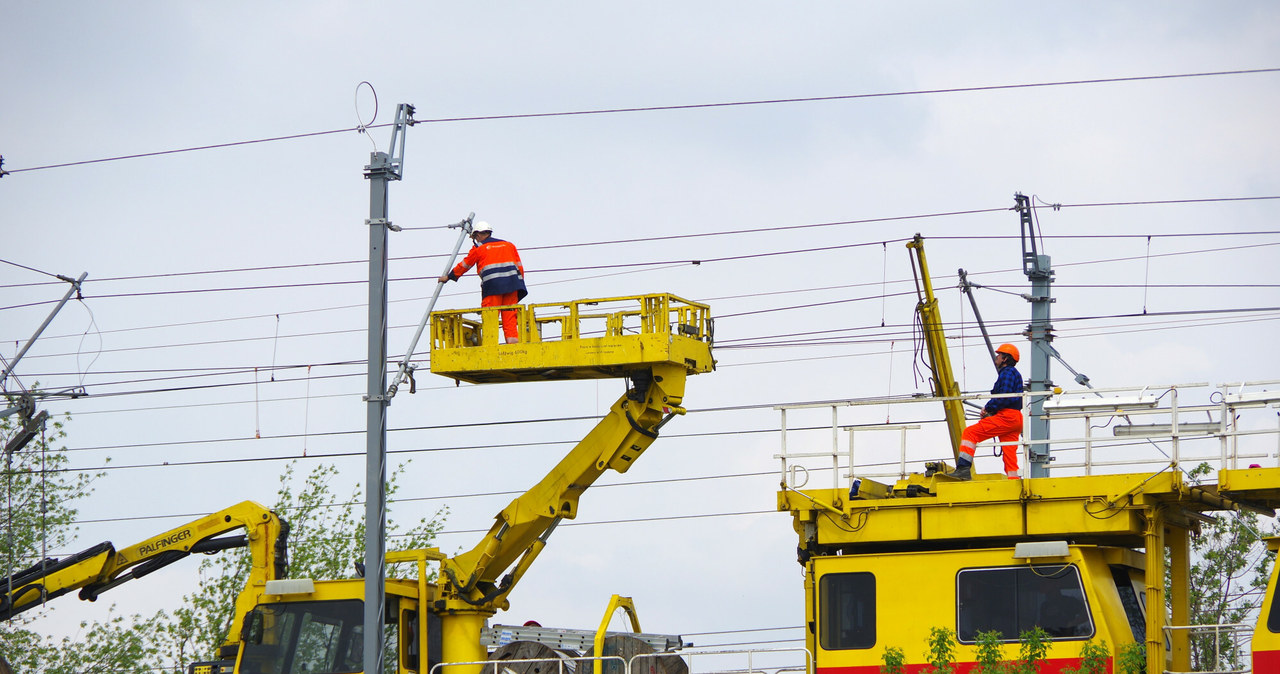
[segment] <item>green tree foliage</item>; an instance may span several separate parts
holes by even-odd
[[[1261,537],[1275,533],[1260,522],[1258,516],[1251,512],[1229,512],[1209,515],[1213,522],[1202,524],[1200,534],[1192,539],[1192,560],[1189,599],[1192,624],[1203,625],[1243,623],[1256,620],[1271,569],[1271,555],[1267,554]],[[1215,646],[1215,634],[1210,633],[1193,633],[1190,639],[1192,666],[1196,671],[1243,668],[1250,659],[1248,645],[1251,634],[1221,633]],[[1189,473],[1194,480],[1212,473],[1208,463],[1202,463]],[[1221,652],[1221,661],[1215,662],[1215,651]]]
[[[22,449],[3,458],[3,474],[0,478],[0,505],[3,509],[0,544],[0,577],[7,577],[51,555],[66,550],[75,533],[76,502],[92,492],[91,484],[100,474],[69,472],[65,446],[59,446],[66,436],[66,425],[71,418],[47,422],[46,428]],[[35,669],[35,663],[50,663],[57,649],[29,627],[36,618],[28,612],[0,624],[0,652],[18,672],[57,671]],[[0,441],[7,440],[14,432],[17,420],[15,415],[0,420]],[[91,657],[86,650],[82,657]]]
[[[144,620],[135,615],[129,619],[119,615],[112,615],[106,622],[81,623],[82,634],[75,639],[65,638],[57,643],[46,642],[40,650],[42,659],[38,664],[15,665],[17,672],[39,672],[43,674],[81,674],[87,672],[109,672],[113,674],[155,674],[155,669],[151,666],[157,655],[157,648],[152,637],[161,620],[161,615]]]
[[[0,542],[6,576],[13,570],[27,567],[54,551],[64,550],[75,534],[76,502],[91,493],[91,482],[101,474],[67,472],[68,460],[65,447],[56,447],[66,436],[65,423],[70,420],[69,416],[62,420],[49,422],[44,433],[39,434],[23,449],[5,457],[3,480],[0,484],[0,505],[4,507],[3,520],[4,535]],[[0,420],[0,437],[7,439],[13,431],[15,416]]]

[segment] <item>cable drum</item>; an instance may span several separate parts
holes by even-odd
[[[580,663],[572,658],[578,657],[578,652],[570,650],[556,650],[544,644],[534,641],[513,641],[498,648],[489,655],[489,661],[513,661],[492,668],[485,666],[484,674],[506,674],[575,674]]]
[[[647,642],[632,636],[619,634],[605,637],[603,648],[603,657],[616,656],[629,663],[636,655],[657,653],[656,649]],[[679,655],[667,655],[651,658],[641,658],[634,661],[630,674],[688,674],[689,670],[686,662]],[[606,659],[601,661],[600,674],[627,674],[621,662],[615,659]],[[594,661],[582,660],[583,674],[592,674]],[[583,654],[583,658],[594,657],[594,645]]]

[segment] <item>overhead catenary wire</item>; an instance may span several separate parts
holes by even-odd
[[[2,263],[35,273],[51,277],[57,279],[56,283],[61,283],[63,279],[59,275],[7,260],[0,259],[0,263]],[[46,282],[51,284],[56,282]]]
[[[259,437],[251,435],[231,436],[216,438],[200,438],[64,448],[69,455],[91,452],[103,452],[126,449],[151,449],[218,444],[231,444],[249,442],[256,445],[266,441],[294,441],[304,436],[300,433],[282,433]],[[390,433],[413,433],[417,432],[468,429],[493,426],[507,427],[556,423],[598,421],[597,416],[583,415],[547,418],[509,419],[490,421],[390,428]],[[261,460],[275,461],[298,459],[296,455],[245,457],[180,462],[171,459],[146,465],[130,465],[118,464],[107,467],[68,467],[55,471],[72,473],[87,470],[116,470],[233,463]],[[391,453],[410,453],[527,447],[574,444],[578,440],[549,440],[533,442],[488,444],[391,450]],[[693,415],[717,414],[773,409],[782,402],[745,404],[690,410]],[[753,434],[776,432],[776,428],[745,429],[735,428],[728,431],[716,431],[663,434],[667,439],[713,437],[734,433]],[[337,430],[309,433],[309,437],[339,437],[359,435],[363,430]],[[315,459],[363,456],[362,452],[343,452],[307,457]],[[791,430],[814,430],[822,427],[811,428],[795,427]],[[827,403],[832,401],[809,401],[801,404]]]
[[[863,328],[844,328],[798,333],[762,335],[732,340],[736,343],[722,345],[720,349],[736,352],[764,349],[808,347],[859,346],[893,343],[908,338],[906,333],[863,336],[830,333],[847,333],[863,329],[875,329],[875,325]],[[1114,325],[1103,331],[1092,328],[1065,328],[1057,331],[1060,337],[1072,336],[1081,338],[1154,331],[1166,332],[1172,329],[1187,329],[1280,320],[1280,311],[1266,316],[1227,321],[1217,318],[1171,321],[1157,321],[1144,327],[1124,328],[1140,325],[1135,323]],[[280,403],[304,400],[304,396],[287,396],[257,400],[237,400],[94,410],[76,410],[76,416],[155,411],[236,405]],[[841,358],[857,358],[888,355],[891,351],[880,350],[779,359],[720,362],[717,369],[734,368]],[[312,399],[343,398],[357,397],[362,394],[355,390],[345,393],[311,395]],[[113,386],[154,380],[141,379],[98,382],[94,386]],[[324,375],[325,379],[348,379],[362,377],[363,373]],[[451,389],[450,384],[432,387],[421,387],[422,391]],[[281,378],[277,383],[286,384],[304,380]],[[783,338],[809,336],[803,340],[779,341]],[[37,376],[58,376],[69,373],[37,373]],[[953,336],[948,339],[964,341],[964,336]],[[290,369],[304,368],[308,365],[286,366]],[[251,383],[228,384],[228,386],[250,385]],[[1012,337],[1017,331],[1000,334]],[[906,324],[889,327],[906,328]],[[813,337],[829,333],[828,337]],[[239,367],[238,372],[247,370]]]
[[[601,265],[587,265],[565,268],[541,270],[542,273],[680,265],[696,265],[708,264],[866,247],[882,245],[882,241],[871,241],[806,248],[684,260],[647,261]],[[368,280],[348,280],[232,287],[147,291],[96,295],[93,299],[109,299],[264,290],[290,289],[365,284]],[[1056,267],[1062,267],[1131,261],[1140,259],[1192,255],[1280,246],[1280,241],[1244,245],[1170,252],[1149,256],[1133,256],[1086,261],[1056,263]],[[46,304],[57,300],[43,300],[35,302],[0,307],[0,311]],[[390,278],[389,282],[402,282],[431,280],[432,276]],[[970,276],[1005,273],[1012,270],[970,272]],[[907,239],[889,239],[890,244]],[[933,276],[935,279],[952,277]]]
[[[192,439],[177,440],[158,443],[131,443],[127,445],[103,446],[77,448],[68,451],[82,451],[186,445],[209,443],[219,443],[240,440],[247,440],[251,438],[236,438]],[[564,419],[506,420],[494,422],[485,422],[478,424],[448,424],[447,428],[454,429],[472,426],[499,424],[504,425],[575,419],[580,420],[592,419],[595,417],[578,417]],[[359,431],[333,431],[314,435],[340,435],[356,433]],[[409,427],[400,429],[391,429],[397,431],[429,430],[434,427]],[[736,410],[763,407],[768,405],[749,405],[745,406],[736,406],[732,408]],[[1174,316],[1183,316],[1188,312],[1167,312]],[[1280,312],[1280,307],[1273,307],[1272,310]],[[881,343],[892,340],[876,339]],[[1141,314],[1131,314],[1132,317],[1141,317]],[[702,411],[721,411],[714,408]],[[278,437],[292,437],[287,434]],[[450,388],[444,385],[437,388]]]
[[[571,529],[580,527],[611,526],[662,522],[716,519],[732,517],[757,517],[777,514],[777,510],[740,510],[733,511],[672,515],[663,516],[659,515],[644,517],[607,520],[562,522],[556,528]],[[434,532],[435,538],[464,535],[470,535],[487,533],[489,528],[474,528],[470,529],[442,530]],[[133,521],[133,518],[123,518],[81,522],[109,523],[120,521]],[[407,534],[387,533],[387,540],[409,538]],[[51,552],[41,557],[56,556],[64,556],[72,553],[64,552]],[[314,540],[325,541],[331,538],[319,534]],[[396,499],[389,499],[387,503],[395,503]],[[180,516],[163,516],[167,518],[175,518]],[[594,488],[599,488],[604,485],[598,485]]]
[[[885,344],[904,339],[908,336],[906,325],[889,326],[895,331],[881,334],[861,335],[838,334],[853,331],[878,330],[878,326],[871,325],[804,333],[762,335],[731,340],[719,345],[721,350],[730,350],[814,346],[839,346]],[[1091,321],[1119,318],[1147,319],[1161,317],[1276,312],[1280,307],[1260,307],[1254,308],[1201,310],[1103,316],[1061,317],[1060,322]],[[160,394],[188,391],[249,386],[260,386],[256,380],[214,383],[188,386],[162,387],[129,391],[100,391],[91,396],[99,399],[133,395]],[[1172,327],[1210,327],[1227,323],[1215,318],[1208,322],[1179,325],[1175,322],[1157,323],[1158,327],[1153,327],[1121,331],[1114,327],[1106,331],[1079,335],[1088,336],[1157,330],[1168,330]],[[98,388],[153,381],[182,380],[203,376],[213,376],[219,373],[200,373],[195,375],[121,381],[95,382],[94,386]],[[315,375],[316,380],[349,379],[361,376],[361,372]],[[290,365],[286,369],[301,369],[326,365],[347,365],[351,363]],[[997,321],[990,324],[994,328],[1019,325],[1019,321]],[[304,378],[282,378],[277,381],[281,384],[304,381]],[[253,372],[254,368],[250,365],[233,372],[241,375]],[[763,364],[759,362],[727,363],[727,367]],[[1276,319],[1272,316],[1238,321],[1242,323]],[[453,388],[447,385],[424,387],[423,391]],[[1015,336],[1019,330],[1012,330],[1000,335]],[[781,338],[797,336],[804,338],[785,341]],[[1069,327],[1058,331],[1064,335],[1072,331]],[[836,333],[822,338],[823,333]],[[80,397],[80,403],[89,397]],[[959,324],[947,324],[954,328]]]
[[[297,440],[302,434],[284,433],[258,438],[246,435],[216,438],[173,440],[146,443],[138,442],[124,444],[69,447],[65,451],[69,453],[86,452],[96,452],[126,449],[158,448],[227,443],[256,442],[260,440]],[[388,433],[394,433],[470,429],[496,426],[505,427],[570,422],[598,421],[600,417],[587,415],[560,417],[513,419],[389,428]],[[782,403],[773,402],[689,410],[694,415],[771,409]],[[523,443],[510,443],[491,445],[473,445],[468,448],[485,448],[516,447],[571,443],[577,440],[557,440]],[[339,437],[359,434],[365,431],[352,429],[336,431],[311,432],[311,436]],[[667,433],[664,438],[695,437],[699,435]],[[444,451],[467,449],[463,447],[442,447],[431,451]],[[743,430],[743,433],[770,432],[770,428],[754,431]],[[69,468],[61,472],[75,472],[83,468]],[[363,455],[360,451],[348,455]]]
[[[521,247],[527,252],[560,249],[615,245],[787,231],[850,225],[876,224],[888,222],[1004,212],[1006,206],[928,213],[799,224],[655,236],[651,237],[581,242]],[[269,271],[285,271],[309,268],[367,264],[367,260],[344,260],[312,263],[303,263],[204,270],[194,270],[89,279],[84,282],[89,285],[115,282]],[[1062,240],[1083,239],[1132,239],[1280,235],[1280,230],[1257,230],[1251,231],[1107,234],[1070,234],[1044,235],[1037,238]],[[1280,200],[1280,196],[1253,196],[1124,202],[1068,204],[1062,207],[1122,206],[1203,203],[1268,200]],[[927,236],[931,240],[1014,240],[1018,235],[944,235]],[[444,258],[445,254],[390,257],[391,262],[411,261]],[[0,284],[0,289],[59,284],[58,281]],[[868,242],[863,245],[883,245],[908,239],[898,239]]]
[[[717,347],[722,350],[815,346],[882,344],[904,339],[910,336],[907,323],[887,326],[893,331],[876,335],[853,336],[837,334],[827,338],[813,336],[825,333],[842,333],[852,331],[879,330],[881,326],[869,325],[821,331],[808,331],[803,333],[766,335],[720,340]],[[1143,319],[1179,316],[1215,316],[1223,314],[1260,313],[1280,311],[1280,307],[1268,306],[1190,310],[1067,317],[1059,317],[1054,320],[1062,323],[1122,319]],[[91,396],[77,398],[81,403],[90,398],[108,398],[129,395],[160,394],[199,390],[261,385],[255,381],[238,381],[185,386],[161,387],[129,391],[100,391]],[[229,370],[199,371],[192,374],[118,381],[93,382],[99,388],[129,384],[191,379],[200,377],[246,375],[254,372],[256,366],[242,366]],[[274,368],[295,370],[311,367],[355,365],[355,361],[288,365]],[[312,378],[317,380],[349,378],[363,376],[359,371],[354,373],[318,375]],[[1005,321],[988,321],[990,327],[1020,326],[1022,321],[1014,319]],[[813,304],[818,306],[877,299],[873,296]],[[756,314],[790,310],[790,306],[747,313]],[[806,339],[787,341],[778,341],[781,337],[804,335]],[[278,378],[280,384],[300,381],[304,378]],[[1213,323],[1183,327],[1209,327],[1222,322],[1218,319]],[[962,327],[961,323],[948,323],[943,324],[949,328]],[[452,388],[449,386],[422,388],[426,390]],[[1001,335],[1013,336],[1019,333],[1017,329]],[[263,366],[257,366],[258,371],[269,369]],[[1066,333],[1071,328],[1064,328],[1059,333]]]
[[[592,490],[600,490],[661,484],[768,477],[776,474],[775,470],[728,474],[722,473],[666,478],[658,480],[640,480],[621,482],[604,482],[593,485]],[[417,497],[397,497],[390,499],[388,503],[399,504],[432,501],[452,501],[477,498],[498,498],[522,495],[526,490],[515,489],[480,492],[463,492]],[[73,523],[78,525],[123,522],[149,521],[171,519],[191,519],[203,516],[208,513],[185,512],[187,513],[167,513],[99,518],[95,519],[91,518],[78,519]],[[344,508],[362,505],[363,501],[345,500],[339,500],[321,505],[326,508]],[[285,515],[291,510],[299,509],[305,506],[295,506],[281,510],[280,514]]]
[[[1023,89],[1230,76],[1264,74],[1280,72],[1280,68],[1258,68],[1169,74],[1051,81],[994,85],[924,89],[871,93],[750,100],[729,102],[642,106],[549,112],[452,117],[412,120],[410,124],[431,124],[621,114],[771,105],[841,101],[911,96],[937,95]],[[395,123],[384,123],[286,135],[100,158],[21,168],[8,169],[7,173],[12,174],[175,154],[226,148],[355,132],[363,134],[369,129],[390,127]]]
[[[1266,316],[1224,322],[1216,317],[1170,321],[1161,321],[1112,325],[1105,332],[1084,332],[1097,330],[1091,327],[1063,328],[1056,331],[1061,336],[1074,336],[1086,337],[1158,330],[1165,331],[1171,329],[1205,327],[1264,321],[1280,320],[1280,312]],[[165,410],[255,404],[254,401],[240,399],[209,402],[124,408],[77,410],[75,416],[161,411]],[[717,369],[840,358],[882,356],[892,352],[882,350],[758,361],[720,362]],[[760,335],[731,341],[752,342],[765,346],[775,346],[759,340],[829,333],[849,332],[864,329],[874,329],[875,325],[785,334]],[[258,404],[287,402],[303,400],[301,395],[259,399]],[[361,395],[360,391],[353,390],[346,393],[312,395],[314,399],[353,397]],[[169,368],[160,370],[145,370],[140,372],[184,372],[187,368]],[[46,372],[33,375],[40,377],[65,375],[70,373]],[[452,388],[447,386],[423,387],[422,391]],[[276,369],[297,369],[307,365],[288,365]],[[233,368],[234,373],[248,371],[250,366]],[[948,338],[964,342],[966,337],[959,335]],[[1131,330],[1120,329],[1138,325],[1150,326]],[[955,324],[945,324],[963,329],[967,323]],[[128,382],[111,381],[104,385],[115,385]],[[202,372],[207,368],[193,368],[189,371]],[[897,326],[887,326],[905,329],[910,326],[904,324]],[[898,341],[896,337],[888,336],[888,342]],[[344,378],[362,375],[337,375]],[[882,344],[886,338],[873,340]],[[319,368],[326,364],[311,364]],[[225,368],[210,368],[222,372]],[[103,372],[102,374],[118,374],[111,372]],[[127,373],[140,371],[122,371]]]
[[[609,482],[596,485],[595,489],[639,486],[680,482],[752,478],[776,476],[775,470],[727,474],[722,473],[624,482]],[[565,523],[561,526],[589,526],[625,524],[732,516],[777,514],[775,510],[719,513],[700,513],[688,515],[659,516]],[[518,495],[524,490],[504,490],[485,492],[472,492],[420,497],[398,498],[388,501],[400,503]],[[573,444],[574,440],[463,447],[398,450],[389,453],[403,453],[429,451],[459,451],[479,449]],[[115,522],[195,517],[202,514],[174,513],[78,520],[78,524]],[[743,433],[776,433],[777,428],[735,430],[669,435],[670,438],[690,438]],[[292,456],[266,457],[206,462],[190,462],[195,465],[204,465],[208,463],[244,463],[248,461],[299,461],[302,457]],[[463,529],[459,530],[440,530],[439,536],[484,533],[489,529]],[[310,460],[318,460],[346,456],[361,456],[359,452],[304,457]],[[1146,439],[1136,439],[1129,442],[1116,443],[1113,447],[1145,446],[1149,443]],[[822,431],[829,429],[829,425],[792,428],[788,431]],[[339,507],[352,506],[352,502],[337,501],[323,507]],[[765,405],[751,405],[731,408],[735,411],[742,408],[759,408]],[[81,469],[62,469],[54,472],[74,472]],[[941,423],[941,419],[931,418],[929,422]],[[897,464],[895,460],[884,465]],[[821,401],[836,403],[847,401]]]
[[[365,305],[346,305],[305,310],[229,317],[101,330],[96,332],[103,335],[241,321],[252,320],[314,312],[363,309]],[[1180,289],[1189,288],[1212,289],[1263,289],[1280,287],[1280,284],[1258,283],[1203,283],[1125,284],[1089,284],[1055,283],[1053,287],[1061,289],[1115,289],[1148,287],[1155,289]],[[769,291],[755,293],[701,298],[700,301],[709,303],[742,299],[756,299],[764,297],[864,287],[909,284],[911,279],[886,280],[879,282],[870,282]],[[1024,289],[1024,285],[983,284],[984,288],[1010,294],[1018,294],[1015,290]],[[72,337],[78,338],[81,334],[44,335],[45,342]],[[285,338],[335,333],[296,333]],[[391,301],[398,302],[417,302],[422,298],[409,298]],[[876,297],[882,299],[889,296],[883,293]],[[271,339],[277,339],[281,336],[276,332]],[[404,328],[409,326],[392,326],[392,329]],[[197,370],[201,368],[185,368],[185,370]],[[211,369],[229,369],[225,368],[206,368]]]

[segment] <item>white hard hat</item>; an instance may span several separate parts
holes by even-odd
[[[476,233],[485,232],[491,233],[493,230],[492,226],[486,221],[480,221],[475,223],[472,229],[472,233]]]

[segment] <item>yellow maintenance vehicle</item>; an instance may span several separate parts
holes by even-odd
[[[1120,672],[1117,654],[1131,644],[1145,645],[1145,674],[1191,671],[1191,648],[1222,648],[1197,659],[1214,663],[1199,671],[1245,671],[1280,672],[1280,605],[1274,568],[1256,624],[1189,626],[1190,542],[1208,513],[1256,512],[1271,518],[1280,504],[1280,467],[1275,467],[1277,381],[1150,389],[1028,394],[1048,397],[1045,414],[1078,432],[1052,441],[1057,476],[1008,480],[1002,472],[958,481],[935,451],[950,439],[954,456],[964,424],[963,403],[990,394],[963,394],[955,384],[920,239],[908,244],[918,265],[919,311],[933,378],[934,397],[884,398],[782,407],[781,485],[776,508],[792,515],[804,577],[808,666],[819,674],[871,674],[880,672],[887,649],[902,649],[906,672],[927,671],[926,651],[934,627],[952,631],[958,673],[977,667],[979,635],[998,630],[1006,658],[1017,659],[1019,635],[1039,626],[1050,638],[1043,673],[1081,667],[1084,644],[1106,645],[1108,672]],[[1203,460],[1217,465],[1216,480],[1196,482],[1181,469]],[[932,427],[920,401],[944,401],[946,428]],[[829,417],[829,441],[805,435],[809,416]],[[1204,403],[1187,402],[1196,390],[1209,389]],[[1095,434],[1108,423],[1118,424],[1112,437]],[[1160,424],[1134,424],[1135,419],[1158,420]],[[1273,555],[1280,541],[1268,540]],[[925,444],[908,441],[926,435]]]
[[[502,344],[498,307],[431,313],[431,371],[463,382],[528,382],[571,379],[626,378],[631,384],[600,422],[545,477],[499,512],[490,531],[470,550],[451,556],[434,549],[387,551],[387,564],[413,564],[410,574],[386,578],[386,623],[394,663],[387,662],[386,672],[425,672],[444,662],[449,674],[474,674],[490,656],[506,660],[503,671],[533,671],[572,650],[596,661],[654,654],[648,663],[653,674],[684,674],[683,660],[657,654],[683,645],[678,636],[641,633],[631,600],[614,596],[598,631],[491,626],[487,620],[510,605],[507,597],[547,543],[559,521],[576,518],[579,498],[607,469],[625,473],[658,436],[663,425],[681,413],[687,376],[714,370],[710,308],[666,293],[517,306],[520,342]],[[216,661],[191,664],[191,674],[352,674],[362,670],[364,579],[289,579],[283,571],[286,525],[259,505],[241,504],[117,553],[108,543],[81,555],[20,573],[6,606],[25,608],[79,587],[86,598],[127,579],[120,571],[154,560],[156,567],[192,552],[210,551],[223,540],[208,538],[240,525],[247,529],[255,569],[237,604],[229,636]],[[630,611],[633,634],[621,642],[605,633],[615,607]],[[520,661],[533,658],[543,664],[523,667]]]

